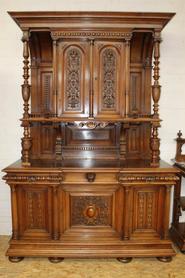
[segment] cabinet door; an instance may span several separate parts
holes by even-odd
[[[152,185],[143,185],[131,188],[132,194],[132,202],[130,202],[130,206],[132,206],[131,211],[132,211],[132,215],[130,219],[130,238],[134,239],[135,238],[146,238],[150,237],[161,238],[163,235],[164,224],[165,218],[169,218],[165,213],[165,187],[160,185],[156,186]]]
[[[67,185],[63,186],[63,190],[61,192],[61,197],[60,206],[64,206],[60,208],[61,215],[60,220],[61,225],[60,230],[62,236],[74,236],[83,238],[85,240],[92,237],[101,238],[110,237],[110,235],[114,238],[119,238],[122,234],[122,227],[123,211],[122,207],[123,197],[122,189],[116,185],[112,185],[108,186],[99,184],[93,185],[76,184],[72,185]]]
[[[58,108],[58,115],[64,117],[87,117],[89,110],[89,43],[82,41],[62,41],[58,43],[57,60],[57,68],[58,98],[57,102]]]
[[[34,238],[32,237],[41,238],[51,238],[52,229],[51,204],[52,196],[50,188],[46,186],[42,185],[34,185],[30,186],[26,185],[24,186],[19,186],[17,191],[18,195],[18,211],[19,233],[21,238]]]
[[[94,44],[94,106],[94,116],[97,117],[110,118],[114,119],[122,117],[124,115],[125,103],[125,67],[126,63],[125,56],[125,44],[122,42],[114,42],[96,41]]]

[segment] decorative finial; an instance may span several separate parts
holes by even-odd
[[[178,138],[181,138],[182,137],[182,133],[180,129],[179,132],[177,134]]]

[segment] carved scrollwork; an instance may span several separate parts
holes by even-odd
[[[100,128],[104,128],[110,123],[106,122],[100,122],[94,121],[91,121],[87,122],[78,122],[80,123],[76,122],[75,125],[79,128],[86,128],[91,129]]]

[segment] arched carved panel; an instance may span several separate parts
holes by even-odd
[[[83,93],[82,88],[83,90],[83,82],[82,65],[83,59],[81,51],[76,47],[70,47],[66,52],[64,56],[65,58],[65,70],[64,74],[65,86],[64,91],[65,89],[65,110],[68,111],[77,111],[81,110],[82,103],[81,102],[81,98]]]
[[[95,115],[100,116],[106,116],[121,117],[124,113],[125,91],[125,76],[124,72],[125,68],[125,52],[125,48],[124,43],[120,42],[95,42],[94,50],[94,54],[95,59],[94,64],[94,95],[95,93],[94,101]]]
[[[88,113],[88,106],[87,104],[89,92],[89,82],[88,63],[89,51],[87,42],[80,42],[71,43],[73,42],[59,42],[58,51],[58,68],[57,72],[58,88],[58,110],[59,116],[76,116],[83,115]]]
[[[102,51],[101,58],[101,62],[102,66],[101,69],[103,78],[102,79],[101,90],[102,88],[102,108],[105,109],[115,109],[116,105],[117,98],[116,97],[117,88],[116,71],[118,66],[117,55],[116,51],[115,50],[110,48],[106,48],[106,49]]]

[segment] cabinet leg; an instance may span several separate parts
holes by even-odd
[[[117,261],[124,263],[128,263],[132,261],[132,257],[121,257],[116,259],[119,260]]]
[[[159,261],[167,263],[172,261],[172,257],[168,256],[170,257],[163,256],[165,257],[157,257],[157,258]]]
[[[10,256],[8,257],[10,262],[15,263],[17,263],[23,260],[25,258],[23,257]]]
[[[64,260],[64,258],[60,257],[48,257],[48,260],[52,263],[58,263]]]

